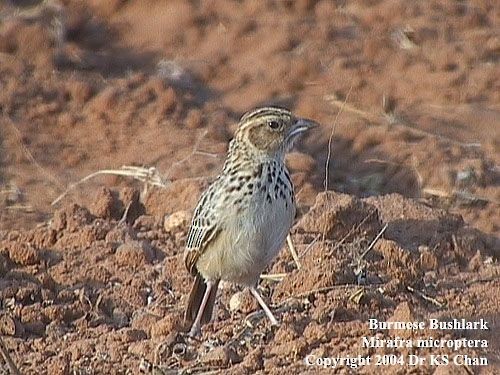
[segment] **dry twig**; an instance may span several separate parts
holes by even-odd
[[[297,267],[297,269],[301,270],[301,264],[299,260],[299,258],[292,241],[291,236],[289,233],[286,239],[288,247],[291,253],[293,259]]]
[[[21,375],[20,371],[19,370],[14,362],[10,356],[9,352],[5,345],[1,336],[0,337],[0,353],[4,359],[9,368],[11,373],[14,375]]]
[[[345,242],[347,238],[357,231],[376,211],[376,209],[373,209],[360,223],[355,226],[353,226],[345,236],[338,242],[335,245],[330,252],[331,253],[332,253],[336,250]]]
[[[60,181],[40,164],[35,158],[31,152],[26,146],[23,141],[23,136],[20,131],[17,127],[15,123],[4,110],[3,116],[6,120],[10,127],[13,131],[16,137],[16,139],[20,147],[27,158],[39,171],[39,172],[49,180],[60,189],[63,191],[64,187]]]
[[[450,191],[447,191],[435,188],[428,187],[421,190],[423,193],[428,195],[435,196],[440,198],[453,199],[461,199],[465,201],[472,202],[483,202],[492,203],[500,206],[500,201],[495,200],[484,197],[474,195],[468,192],[463,191],[454,189]]]
[[[157,169],[154,167],[123,166],[119,169],[110,169],[100,170],[90,174],[75,183],[69,185],[67,189],[52,202],[51,205],[55,205],[69,193],[73,189],[79,185],[99,175],[114,175],[131,177],[144,183],[144,190],[142,193],[143,196],[147,194],[147,187],[150,185],[164,188],[168,185],[169,181],[168,179],[164,179]],[[189,160],[194,155],[199,153],[205,156],[216,156],[216,155],[198,151],[198,147],[208,131],[204,131],[197,140],[190,154],[180,160],[173,163],[167,171],[165,175],[169,175],[172,169],[181,164]]]
[[[261,279],[266,280],[278,281],[278,282],[284,279],[287,275],[287,273],[279,273],[275,274],[261,274],[260,277]]]
[[[69,191],[81,184],[99,175],[109,175],[128,176],[150,185],[162,187],[167,187],[167,181],[166,183],[155,167],[145,168],[147,167],[127,166],[123,166],[119,169],[99,170],[83,178],[77,182],[69,185],[67,189],[50,204],[54,205],[67,195]]]
[[[407,286],[407,290],[413,293],[414,293],[423,299],[441,308],[445,305],[434,298],[431,297],[418,290],[414,289],[413,287]]]
[[[415,125],[396,117],[393,112],[389,117],[386,113],[382,116],[375,115],[365,111],[360,110],[353,106],[345,104],[344,102],[340,101],[334,96],[327,96],[324,98],[332,104],[358,116],[367,121],[374,124],[381,125],[385,124],[384,118],[387,120],[390,116],[391,121],[389,122],[395,126],[400,126],[410,130],[415,134],[422,136],[427,136],[448,142],[449,143],[468,148],[477,148],[483,146],[478,142],[473,142],[465,143],[454,140],[448,137],[423,130],[416,127]],[[393,122],[396,118],[396,122]]]
[[[379,240],[386,230],[388,226],[387,222],[373,240],[368,247],[361,255],[358,260],[358,262],[362,260],[374,246],[378,240]]]
[[[329,137],[328,144],[328,149],[327,158],[325,164],[325,171],[324,190],[326,191],[328,190],[329,168],[331,156],[331,148],[332,142],[336,127],[337,122],[340,115],[342,113],[351,92],[353,86],[351,85],[346,95],[345,99],[342,103],[334,119],[334,121],[332,125],[332,129]]]

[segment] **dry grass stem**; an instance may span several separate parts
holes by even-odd
[[[453,199],[461,199],[465,201],[474,202],[486,202],[495,204],[500,206],[500,201],[495,200],[491,199],[485,197],[477,196],[468,192],[454,189],[450,191],[446,191],[441,189],[428,187],[421,190],[425,194],[435,196],[440,198]]]
[[[287,275],[287,273],[279,273],[277,274],[262,274],[261,273],[260,278],[264,280],[269,280],[276,281],[278,282],[283,280]]]
[[[156,167],[123,166],[119,169],[110,169],[100,170],[90,174],[75,183],[69,185],[69,187],[50,204],[55,205],[62,199],[72,190],[76,187],[93,178],[102,175],[113,175],[131,177],[144,183],[144,189],[141,196],[146,196],[148,186],[155,186],[164,188],[168,186],[169,179],[164,179],[157,169]],[[167,171],[165,175],[169,175],[170,171],[177,166],[189,160],[193,155],[200,154],[207,156],[217,157],[217,155],[204,152],[198,150],[199,145],[207,133],[207,131],[204,131],[197,140],[190,153],[182,159],[173,163]]]
[[[480,142],[473,142],[465,143],[454,140],[448,137],[423,130],[416,127],[416,125],[410,123],[398,117],[393,113],[382,115],[384,116],[375,115],[371,113],[357,109],[357,108],[342,101],[340,101],[334,96],[326,96],[325,99],[326,100],[333,105],[353,114],[367,121],[367,122],[379,125],[384,125],[388,119],[389,123],[395,126],[400,126],[411,130],[414,134],[436,138],[443,141],[460,146],[470,148],[478,148],[482,146]]]
[[[24,211],[28,213],[30,213],[34,212],[34,210],[33,206],[29,205],[28,205],[14,204],[16,205],[12,205],[4,207],[4,209],[8,210],[17,211]]]
[[[317,234],[316,236],[311,243],[309,243],[302,253],[298,256],[300,257],[298,258],[303,257],[308,253],[315,243],[319,240],[320,234]]]
[[[290,251],[293,259],[297,267],[297,269],[301,269],[301,263],[300,263],[298,255],[292,241],[291,236],[289,233],[286,239],[287,244]]]
[[[167,187],[167,182],[162,177],[155,167],[122,166],[120,169],[99,170],[83,178],[77,182],[69,185],[67,189],[50,204],[54,205],[57,204],[61,199],[65,197],[68,193],[70,191],[79,185],[95,177],[102,175],[114,175],[130,177],[150,185],[162,187]]]
[[[19,370],[14,362],[11,357],[8,350],[5,345],[2,337],[0,335],[0,353],[8,366],[12,375],[21,375],[20,371]]]
[[[413,287],[407,286],[407,290],[419,296],[426,301],[430,302],[435,305],[441,308],[445,305],[434,298],[433,298],[427,295],[422,292],[415,289]]]
[[[27,158],[45,178],[49,180],[61,190],[65,190],[63,184],[53,175],[40,164],[34,157],[30,150],[26,146],[23,141],[23,135],[17,127],[14,121],[4,111],[3,115],[10,127],[13,131],[16,137],[16,139],[21,149]]]
[[[353,226],[345,236],[338,242],[335,245],[331,250],[330,253],[332,253],[338,249],[346,240],[346,239],[358,230],[376,211],[376,209],[373,209],[362,221],[355,226]]]
[[[374,246],[378,240],[379,240],[386,230],[388,226],[387,222],[373,240],[368,247],[361,255],[358,260],[358,262],[362,260],[368,253],[370,251],[371,251]]]
[[[325,100],[337,107],[343,109],[343,110],[356,115],[369,122],[376,122],[374,123],[380,122],[380,118],[368,112],[360,110],[353,106],[349,104],[347,104],[345,100],[341,101],[334,95],[325,95]]]
[[[351,85],[342,104],[339,108],[339,110],[335,116],[328,142],[328,149],[327,158],[325,164],[325,171],[324,190],[327,191],[328,189],[329,169],[331,157],[331,152],[332,152],[331,148],[333,137],[335,132],[338,119],[340,115],[343,111],[346,104],[350,95],[353,86]]]

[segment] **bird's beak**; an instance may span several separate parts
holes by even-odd
[[[313,128],[319,126],[319,124],[312,120],[302,118],[298,118],[294,124],[291,127],[288,134],[288,139],[293,139],[304,132]]]

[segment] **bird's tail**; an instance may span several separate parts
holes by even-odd
[[[207,288],[206,284],[202,276],[197,272],[189,297],[184,316],[185,323],[191,326],[195,320],[201,305],[205,293]],[[217,279],[212,287],[202,315],[201,322],[202,325],[210,322],[214,307],[219,282]]]

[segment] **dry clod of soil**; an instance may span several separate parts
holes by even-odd
[[[168,314],[161,319],[153,323],[151,327],[150,332],[151,338],[156,339],[166,336],[173,332],[178,331],[181,323],[179,314]]]
[[[140,201],[140,194],[139,190],[132,188],[123,188],[119,190],[119,199],[122,204],[124,212],[120,212],[120,220],[126,212],[126,216],[125,218],[127,223],[134,223],[136,219],[145,213],[145,209],[144,205]]]
[[[32,246],[31,243],[8,242],[2,245],[0,242],[0,251],[5,251],[8,255],[11,261],[23,266],[32,265],[39,263],[40,259],[39,251]]]
[[[152,250],[150,245],[143,241],[129,240],[121,245],[116,249],[115,258],[118,264],[131,267],[137,268],[144,265],[152,262],[154,258],[154,251]]]
[[[56,210],[51,221],[51,228],[59,232],[64,230],[68,232],[74,232],[81,228],[82,225],[90,224],[93,218],[88,209],[82,207],[75,204],[71,204],[58,210]]]
[[[232,364],[236,364],[242,360],[231,346],[219,346],[209,350],[205,355],[201,355],[200,362],[206,365],[215,366],[221,368],[225,368]]]
[[[70,360],[69,356],[65,355],[60,356],[54,357],[49,360],[47,364],[47,371],[49,374],[60,375],[66,375],[70,373]]]
[[[406,301],[399,304],[398,305],[389,319],[387,319],[387,322],[412,322],[419,321],[412,310],[412,308],[409,303]],[[398,336],[407,339],[413,336],[413,330],[409,330],[401,329],[403,330],[394,329],[389,330],[391,336],[394,337]]]
[[[351,195],[337,193],[332,191],[324,192],[318,194],[315,202],[307,214],[303,216],[294,228],[305,232],[322,234],[327,239],[338,241],[355,229],[361,233],[371,234],[377,232],[381,227],[379,220],[379,215],[374,206],[359,199]]]
[[[7,313],[0,314],[0,334],[10,336],[16,336],[21,337],[24,335],[25,331],[23,324],[16,318],[11,316]]]
[[[418,266],[416,257],[411,254],[412,253],[399,246],[397,242],[385,239],[381,239],[374,245],[374,250],[382,256],[383,260],[381,265],[386,271],[388,275],[390,275],[391,279],[396,280],[406,285],[412,283],[419,278],[421,272]]]
[[[95,197],[90,206],[89,209],[92,214],[97,217],[111,219],[119,219],[123,211],[123,206],[119,199],[117,193],[107,188],[102,187]]]

